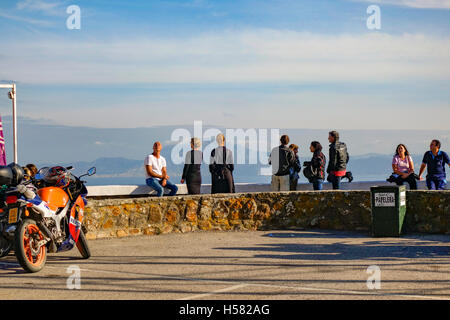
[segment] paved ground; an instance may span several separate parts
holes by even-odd
[[[229,300],[302,299],[450,299],[450,235],[409,235],[398,238],[373,238],[361,233],[329,231],[274,231],[249,232],[201,232],[90,241],[92,256],[89,260],[82,260],[76,249],[63,254],[50,254],[45,269],[35,274],[24,273],[13,255],[0,259],[0,300],[11,299],[126,299],[210,300],[223,299]],[[367,281],[371,274],[367,273],[368,267],[375,265],[380,268],[381,288],[369,290]],[[80,289],[69,290],[67,285],[71,265],[80,268]],[[73,285],[77,284],[71,277],[68,284]]]

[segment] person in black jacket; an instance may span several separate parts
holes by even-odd
[[[181,183],[182,184],[186,181],[187,188],[188,190],[188,194],[200,194],[201,186],[202,182],[201,173],[201,164],[203,160],[203,156],[202,152],[198,150],[201,146],[201,140],[198,138],[191,138],[191,146],[192,150],[187,153],[186,156],[185,163],[182,176]]]
[[[329,154],[329,163],[327,169],[328,176],[327,181],[331,182],[334,189],[340,189],[340,182],[343,177],[347,177],[350,183],[353,179],[352,173],[346,170],[349,157],[347,150],[346,144],[339,141],[339,133],[336,131],[330,131],[328,139],[330,143]]]
[[[289,137],[286,135],[282,135],[280,139],[281,144],[279,147],[275,147],[272,151],[269,158],[269,164],[272,165],[272,174],[271,191],[290,191],[290,183],[289,176],[290,168],[295,167],[297,172],[301,170],[296,167],[295,156],[293,152],[287,146],[289,143]]]
[[[317,141],[313,141],[310,146],[310,150],[313,154],[312,160],[308,162],[304,162],[305,169],[304,172],[305,176],[307,176],[309,181],[313,184],[313,190],[323,190],[323,184],[325,177],[325,172],[326,158],[322,151],[322,145]],[[310,172],[306,173],[307,169]]]
[[[299,177],[299,172],[301,171],[301,167],[300,160],[298,154],[299,149],[298,145],[294,144],[290,144],[292,145],[289,145],[289,149],[294,153],[295,165],[296,166],[291,167],[290,170],[289,174],[290,178],[290,191],[296,191],[297,189]]]
[[[217,148],[213,149],[211,153],[209,169],[211,173],[212,181],[211,192],[212,194],[219,193],[235,193],[235,188],[233,174],[234,168],[232,151],[225,147],[225,136],[221,133],[217,135],[216,140],[219,146]]]

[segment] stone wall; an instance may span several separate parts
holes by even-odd
[[[450,234],[450,191],[407,191],[407,209],[405,219],[405,231],[428,233],[433,233]]]
[[[144,197],[117,199],[101,199],[89,198],[84,221],[88,231],[88,239],[137,235],[153,235],[172,232],[189,232],[199,230],[255,230],[279,228],[315,228],[335,230],[362,231],[370,232],[371,222],[371,212],[370,191],[337,191],[305,192],[272,192],[166,197]],[[405,232],[450,233],[450,191],[407,191],[407,212],[404,225]]]

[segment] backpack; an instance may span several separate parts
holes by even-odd
[[[347,164],[349,160],[346,144],[342,142],[340,142],[336,144],[337,163],[336,162],[337,167],[346,169],[346,164]]]
[[[320,172],[323,172],[325,164],[325,158],[324,156],[321,152],[319,156],[318,156],[320,164],[318,168],[313,168],[312,163],[311,161],[307,162],[303,162],[305,167],[303,171],[304,176],[308,179],[310,183],[312,183],[314,178],[324,179],[323,178]]]
[[[311,183],[313,179],[316,175],[317,173],[313,172],[316,170],[313,170],[311,165],[307,165],[303,170],[303,173],[304,175],[308,180]]]

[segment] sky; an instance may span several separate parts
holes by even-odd
[[[195,0],[135,1],[115,0],[31,0],[5,1],[0,2],[0,82],[17,82],[18,112],[22,116],[54,124],[103,128],[131,128],[167,125],[191,126],[196,121],[228,128],[287,128],[359,130],[376,129],[449,130],[450,115],[450,0],[267,0]],[[67,22],[71,15],[66,9],[73,4],[80,8],[80,29],[68,29]],[[369,29],[366,22],[373,15],[367,11],[372,4],[380,8],[380,29]],[[11,106],[6,94],[0,93],[0,115],[11,114]]]

